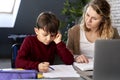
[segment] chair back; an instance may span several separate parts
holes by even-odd
[[[18,51],[21,45],[20,43],[17,43],[13,44],[11,48],[12,50],[11,63],[11,67],[14,68],[15,68],[15,62]]]

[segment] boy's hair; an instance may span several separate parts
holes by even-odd
[[[36,24],[35,28],[42,29],[46,31],[46,32],[53,33],[57,33],[59,28],[59,23],[60,25],[59,19],[51,12],[42,12],[42,14],[41,12],[37,18],[36,23]]]

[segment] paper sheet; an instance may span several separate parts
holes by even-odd
[[[18,68],[3,68],[5,69],[0,69],[0,71],[19,71],[24,70],[26,69]]]
[[[75,71],[72,65],[52,65],[54,66],[50,66],[56,70],[50,70],[49,72],[45,73],[43,73],[43,76],[46,78],[50,78],[63,77],[80,77],[80,75],[76,72],[78,71]]]
[[[89,59],[89,63],[80,63],[74,62],[73,65],[77,66],[80,70],[84,71],[89,70],[93,70],[93,61],[94,63],[93,59]]]

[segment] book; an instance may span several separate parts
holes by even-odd
[[[18,68],[20,69],[16,68],[18,69],[7,68],[5,69],[0,69],[0,80],[5,80],[18,79],[36,79],[37,77],[37,73],[39,73],[35,70],[28,70],[22,69]]]
[[[94,60],[93,59],[89,59],[89,63],[79,63],[75,62],[72,64],[80,69],[80,70],[85,71],[89,70],[93,70],[93,66],[94,68],[93,64]]]
[[[62,65],[51,65],[52,68],[54,68],[54,70],[51,70],[50,68],[49,72],[45,73],[43,73],[43,76],[46,78],[55,78],[59,77],[57,78],[64,77],[80,77],[80,76],[77,72],[73,67],[72,65],[64,65],[60,64]]]

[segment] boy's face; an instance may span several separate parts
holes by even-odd
[[[48,44],[55,39],[56,35],[54,32],[53,34],[46,32],[46,31],[42,29],[34,28],[36,34],[39,41],[46,45],[50,45]]]

